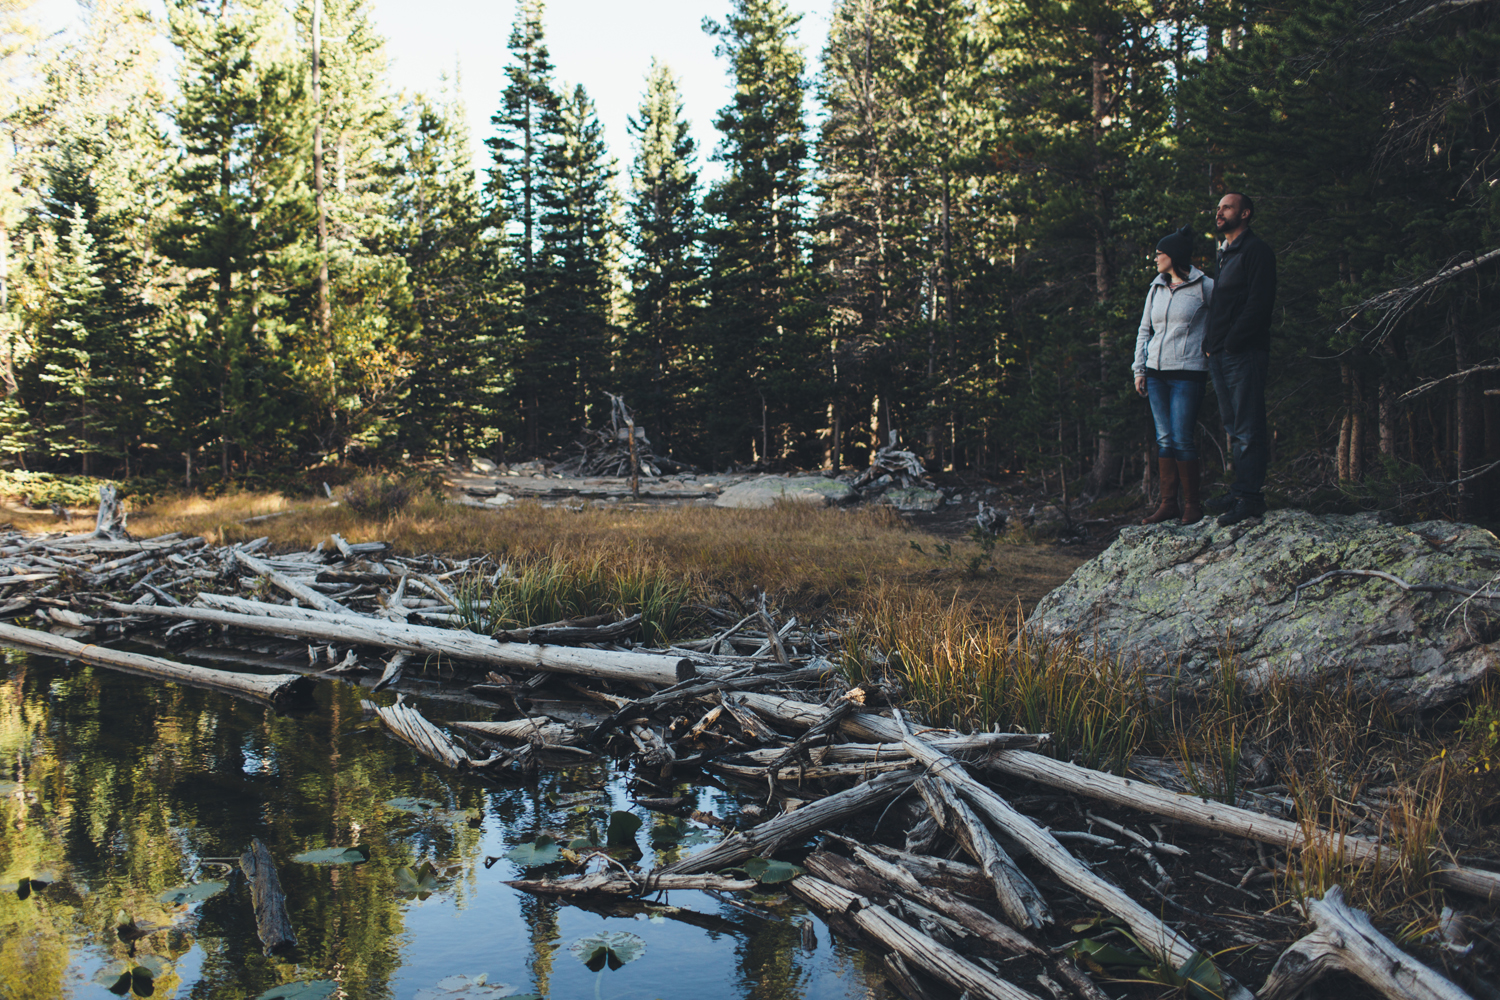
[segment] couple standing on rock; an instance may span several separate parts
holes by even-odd
[[[1142,524],[1157,524],[1180,516],[1181,524],[1197,524],[1207,511],[1220,514],[1217,523],[1225,527],[1265,513],[1263,489],[1269,450],[1265,398],[1269,356],[1269,331],[1276,288],[1275,258],[1271,248],[1250,230],[1255,205],[1247,195],[1229,192],[1218,202],[1214,226],[1221,237],[1216,280],[1191,265],[1193,234],[1189,225],[1161,239],[1156,248],[1157,275],[1149,289],[1138,333],[1133,367],[1136,392],[1149,398],[1158,444],[1162,502]],[[1200,465],[1194,440],[1199,410],[1208,380],[1212,379],[1223,424],[1233,446],[1235,479],[1228,493],[1203,502],[1200,495]]]

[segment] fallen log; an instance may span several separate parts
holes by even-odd
[[[1014,861],[968,806],[954,795],[946,782],[923,778],[916,783],[915,788],[940,826],[978,863],[995,888],[996,897],[1007,918],[1017,927],[1039,928],[1053,922],[1050,908],[1035,885],[1021,872]]]
[[[1317,929],[1288,947],[1275,964],[1259,994],[1262,1000],[1291,1000],[1327,971],[1343,971],[1357,976],[1390,1000],[1469,1000],[1469,994],[1432,969],[1412,959],[1377,931],[1366,914],[1345,905],[1340,886],[1329,887],[1322,899],[1309,902],[1308,912]]]
[[[971,776],[958,761],[937,751],[913,736],[903,739],[915,759],[926,767],[929,774],[949,782],[965,799],[1073,889],[1124,921],[1146,952],[1180,970],[1197,969],[1210,962],[1205,952],[1118,888],[1098,876],[1072,856],[1053,836],[1027,817],[1018,812],[993,791]],[[1220,970],[1229,1000],[1251,1000],[1252,994]]]
[[[895,953],[905,962],[923,971],[958,991],[989,1000],[1038,1000],[1034,995],[972,963],[956,952],[898,919],[882,907],[829,882],[804,874],[789,882],[791,892],[810,906],[822,913],[849,920],[867,937],[882,948]]]
[[[997,773],[1027,779],[1059,789],[1204,828],[1290,849],[1300,849],[1315,845],[1327,845],[1350,861],[1383,867],[1400,863],[1397,849],[1365,837],[1335,833],[1226,804],[1209,801],[1190,794],[1174,792],[1134,780],[1088,769],[1031,753],[1003,751],[985,762],[984,768]],[[1437,861],[1430,877],[1440,886],[1500,902],[1500,873]]]
[[[577,746],[584,742],[575,728],[552,720],[546,717],[537,717],[495,722],[476,722],[458,721],[449,723],[455,728],[490,738],[550,745]]]
[[[887,895],[904,897],[908,901],[926,906],[952,921],[967,933],[993,946],[1003,955],[1029,954],[1040,955],[1044,951],[1021,933],[984,911],[949,892],[924,886],[912,875],[897,865],[886,861],[856,842],[843,838],[837,838],[853,851],[868,873],[881,881]],[[839,878],[838,856],[819,851],[809,856],[804,863],[812,874],[856,892],[861,890]]]
[[[917,772],[907,770],[884,774],[845,791],[837,793],[778,816],[746,831],[736,833],[715,845],[679,860],[661,869],[661,874],[688,874],[722,869],[752,856],[768,856],[785,843],[800,839],[849,816],[885,802],[906,791],[917,778]]]
[[[251,844],[240,858],[240,868],[249,883],[258,936],[267,956],[296,947],[297,939],[287,912],[285,898],[275,866],[266,847],[258,838],[252,838]]]
[[[1325,843],[1342,852],[1348,861],[1385,866],[1398,863],[1397,849],[1365,837],[1336,834],[1238,807],[1203,800],[1190,794],[1174,792],[1138,781],[1084,768],[1021,750],[1000,750],[983,765],[993,772],[1038,782],[1065,791],[1209,829],[1291,849]],[[1430,876],[1438,886],[1500,902],[1500,873],[1437,861]],[[764,715],[794,725],[810,726],[823,716],[818,705],[756,693],[741,694],[741,703]],[[871,713],[859,713],[842,720],[841,731],[852,738],[886,742],[898,739],[900,730],[894,721]],[[937,747],[937,741],[924,736],[924,741]]]
[[[476,764],[463,749],[455,745],[449,737],[425,718],[419,711],[407,704],[399,696],[396,704],[390,707],[374,706],[375,712],[383,724],[395,735],[423,755],[453,769],[462,769]]]
[[[569,879],[546,879],[506,881],[506,885],[533,894],[566,897],[593,895],[642,896],[661,891],[682,890],[694,890],[732,892],[756,890],[760,884],[755,881],[710,874],[673,875],[651,873],[635,876],[614,872],[605,872]]]
[[[283,708],[306,698],[314,686],[312,679],[296,674],[246,674],[184,664],[158,657],[118,650],[93,644],[85,644],[46,632],[0,623],[0,641],[26,648],[82,661],[90,664],[196,687],[205,688]]]
[[[241,614],[204,608],[149,606],[104,602],[109,609],[131,613],[198,621],[323,642],[329,641],[448,656],[453,659],[509,668],[571,674],[621,681],[671,685],[693,674],[692,661],[649,654],[556,646],[497,642],[487,637],[463,631],[402,624],[349,614],[342,616],[270,605],[283,610],[278,616]]]
[[[302,601],[322,610],[337,613],[348,613],[348,609],[329,598],[294,580],[240,549],[236,548],[231,550],[236,561],[252,572],[265,577],[274,585]]]

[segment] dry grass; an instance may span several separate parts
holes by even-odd
[[[291,503],[276,495],[240,493],[211,500],[192,497],[167,499],[131,514],[131,529],[148,535],[180,530],[219,542],[235,542],[269,534],[275,547],[308,548],[337,532],[350,542],[389,540],[399,551],[441,553],[459,557],[481,555],[516,563],[552,562],[583,566],[602,560],[612,565],[671,572],[707,597],[723,591],[742,599],[758,586],[798,612],[854,602],[881,586],[972,603],[981,615],[998,615],[1019,601],[1027,608],[1068,576],[1084,557],[1048,546],[1012,545],[998,547],[992,572],[967,574],[967,560],[980,550],[970,542],[956,542],[947,557],[928,555],[944,543],[930,534],[912,529],[888,508],[840,509],[782,505],[770,510],[735,510],[696,506],[657,510],[620,509],[610,505],[589,505],[581,513],[524,502],[507,509],[485,510],[421,497],[387,519],[366,519],[344,505],[331,506],[325,501]],[[242,525],[244,518],[281,510],[288,514]]]

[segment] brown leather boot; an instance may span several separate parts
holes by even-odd
[[[1204,513],[1200,491],[1200,466],[1198,460],[1177,460],[1177,465],[1181,487],[1182,503],[1181,524],[1186,525],[1194,524],[1202,520]]]
[[[1179,485],[1178,478],[1178,464],[1175,459],[1160,457],[1158,461],[1161,487],[1161,501],[1156,511],[1142,520],[1141,524],[1146,525],[1162,523],[1179,515],[1178,494]]]

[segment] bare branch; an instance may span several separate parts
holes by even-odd
[[[1429,381],[1405,393],[1397,398],[1398,403],[1424,394],[1446,383],[1466,378],[1470,375],[1488,372],[1500,371],[1500,359],[1480,365],[1471,367],[1444,377]]]
[[[1500,258],[1500,247],[1486,252],[1466,262],[1447,267],[1428,278],[1413,285],[1389,290],[1366,299],[1354,307],[1348,319],[1338,328],[1343,331],[1366,310],[1383,310],[1384,314],[1371,331],[1370,335],[1379,334],[1377,340],[1382,339],[1398,320],[1424,296],[1440,286],[1465,275],[1481,265]]]

